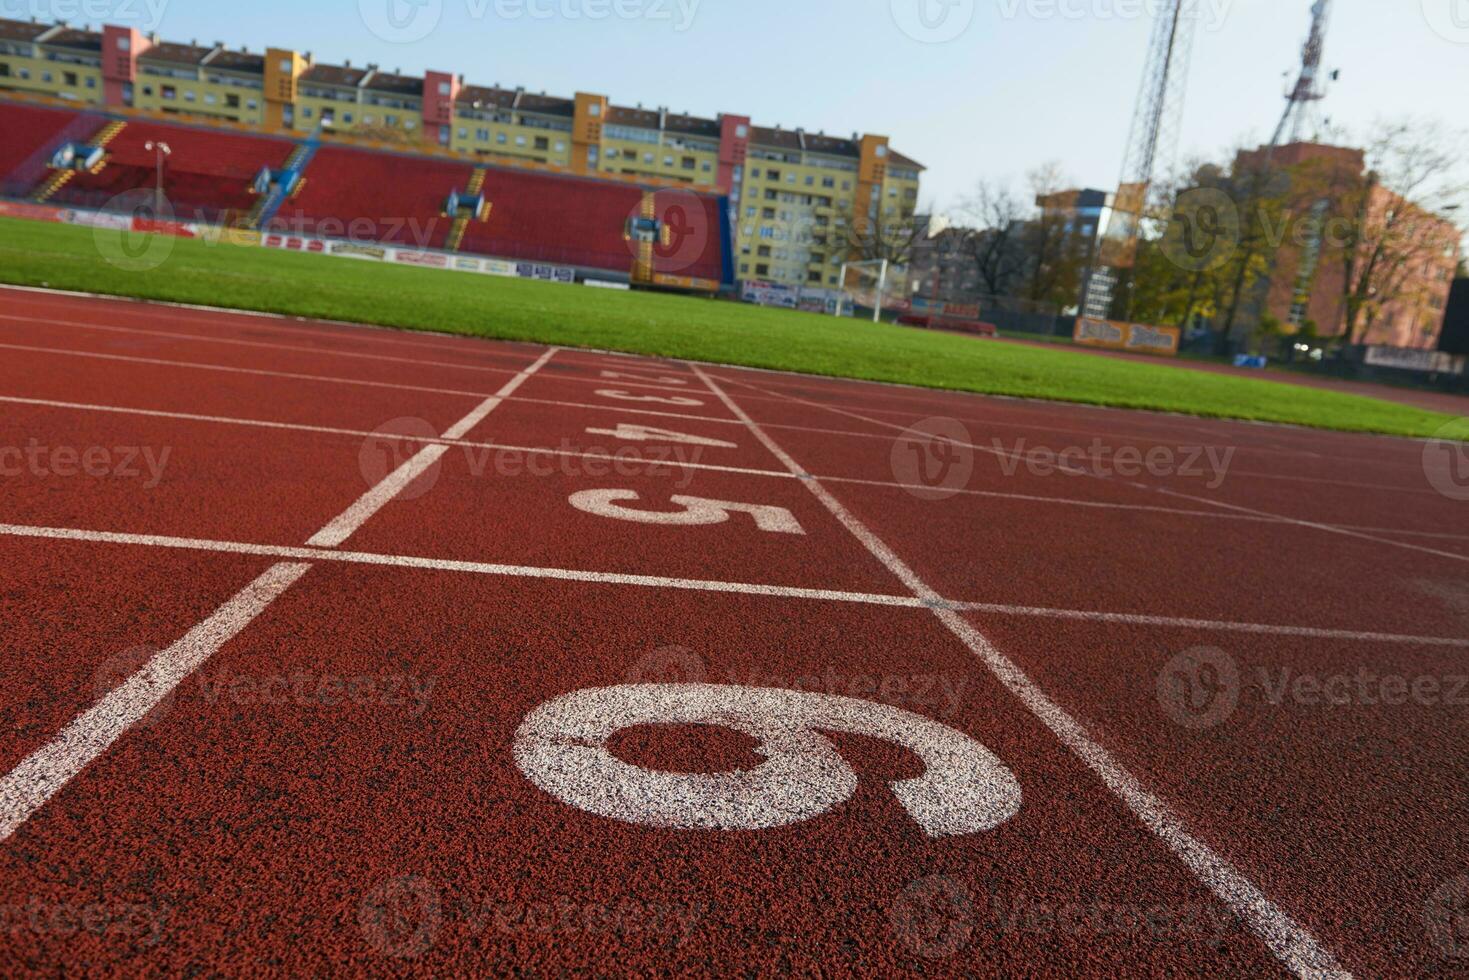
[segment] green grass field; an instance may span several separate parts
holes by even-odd
[[[1274,382],[1184,370],[1167,365],[1097,357],[1067,349],[997,343],[979,339],[682,296],[603,290],[171,239],[154,241],[153,248],[173,247],[159,267],[136,272],[102,256],[116,253],[117,233],[0,218],[0,281],[476,336],[578,346],[967,391],[1234,418],[1291,423],[1328,429],[1420,436],[1439,434],[1451,417],[1377,400]]]

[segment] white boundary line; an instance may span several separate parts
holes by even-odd
[[[1098,611],[1058,609],[979,602],[969,602],[802,587],[507,564],[341,550],[322,546],[289,546],[147,534],[8,524],[0,524],[0,537],[89,543],[271,558],[304,563],[340,563],[472,575],[787,598],[913,609],[942,608],[1007,616],[1183,628],[1372,643],[1385,643],[1434,647],[1469,648],[1469,638],[1407,635],[1301,626],[1261,624]]]
[[[1425,547],[1335,525],[1308,521],[1175,491],[1132,481],[1126,481],[1128,485],[1147,491],[1216,508],[1291,525],[1328,532],[1457,561],[1469,561],[1469,554],[1459,554]],[[927,434],[934,440],[1004,458],[1013,458],[1017,455],[936,434]],[[866,417],[844,410],[792,398],[796,402],[822,408],[830,412],[851,417],[897,431],[908,431],[899,426]],[[1058,464],[1057,469],[1108,482],[1116,482],[1115,478],[1111,478],[1083,469],[1068,468]],[[754,387],[742,382],[732,382],[747,387]]]
[[[1358,642],[1404,644],[1440,647],[1469,648],[1469,638],[1414,636],[1376,632],[1297,626],[1288,626],[1137,614],[1020,606],[981,602],[959,602],[950,607],[960,610],[1008,616],[1178,628]]]
[[[790,472],[680,460],[627,459],[605,453],[467,440],[456,440],[410,435],[386,435],[380,431],[222,416],[0,395],[0,403],[46,408],[278,430],[359,438],[391,438],[404,443],[440,444],[467,449],[513,453],[525,456],[539,455],[647,466],[651,469],[693,470],[793,480]],[[1289,521],[1268,516],[1083,499],[965,488],[951,491],[957,495],[1094,509],[1152,513],[1168,516],[1289,525]],[[1469,535],[1396,528],[1343,525],[1336,526],[1355,531],[1450,541],[1469,541]],[[896,482],[818,474],[821,482],[927,492],[931,487]],[[886,441],[889,436],[873,435]],[[511,398],[517,404],[526,400]]]
[[[0,843],[10,838],[32,815],[137,722],[141,720],[212,655],[247,626],[312,567],[302,563],[276,563],[173,645],[153,656],[148,663],[67,725],[54,739],[24,759],[0,780]]]
[[[904,393],[986,399],[1031,406],[1052,406],[1136,418],[1193,423],[1195,428],[1214,424],[1276,430],[1283,435],[1312,436],[1323,434],[1362,439],[1388,440],[1397,445],[1428,442],[1428,437],[1410,437],[1379,433],[1323,429],[1293,423],[1214,416],[1191,415],[1180,412],[951,389],[896,382],[809,373],[713,361],[708,362],[590,347],[565,348],[571,355],[599,355],[668,364],[747,372],[789,379],[797,383],[865,384]],[[279,326],[301,331],[324,327],[361,331],[383,342],[397,342],[436,349],[441,345],[430,341],[481,343],[538,348],[546,346],[540,342],[470,335],[412,327],[399,327],[276,313],[265,311],[133,298],[119,295],[0,283],[0,292],[10,290],[60,298],[82,298],[145,308],[152,306],[220,315],[258,318]]]
[[[1193,835],[1161,799],[1148,790],[1070,716],[968,622],[951,608],[934,608],[935,616],[1075,755],[1100,778],[1112,793],[1260,938],[1281,963],[1303,978],[1349,977],[1330,952],[1230,864]],[[935,600],[938,594],[818,482],[807,478],[804,483],[833,516],[920,599]],[[763,445],[793,473],[805,476],[803,469],[697,365],[694,370]]]
[[[312,567],[309,563],[280,561],[168,648],[153,657],[147,664],[70,723],[54,739],[25,758],[0,780],[0,843],[10,838],[30,817],[225,644],[244,629]],[[448,451],[445,445],[429,446],[374,487],[310,540],[315,544],[340,544],[413,479],[413,471],[428,453]],[[444,434],[451,439],[464,435],[504,401],[503,395],[490,396]],[[552,347],[501,390],[511,393],[556,353]]]
[[[911,597],[789,586],[759,584],[533,566],[528,566],[338,550],[322,546],[295,547],[129,533],[0,524],[0,536],[94,543],[277,558],[306,562],[329,562],[498,577],[535,579],[690,591],[804,599],[899,608],[927,608],[927,604]]]
[[[513,376],[518,373],[516,368],[376,354],[270,341],[255,341],[236,338],[57,319],[45,319],[0,313],[0,321],[13,321],[39,327],[63,326],[83,330],[163,338],[186,342],[235,346],[268,350],[276,350],[330,357],[344,357],[416,367],[452,369]],[[555,380],[606,386],[614,383],[607,380],[579,375],[557,374]],[[616,381],[615,387],[655,391],[671,391],[673,386],[624,381]],[[575,366],[591,370],[593,365],[577,362]],[[764,400],[781,401],[773,396]],[[654,371],[650,366],[643,373]]]
[[[422,385],[413,385],[336,376],[307,374],[220,364],[27,345],[0,343],[0,348],[60,356],[67,356],[294,380],[419,392],[456,397],[485,398],[484,392]],[[719,417],[628,407],[616,403],[596,404],[520,397],[515,401],[601,411],[609,411],[732,425],[739,425],[738,420]],[[1236,469],[1231,470],[1232,475],[1256,479],[1311,483],[1432,496],[1438,495],[1429,488],[1377,484],[1313,477],[1293,476]],[[761,401],[803,404],[898,431],[909,431],[905,427],[858,414],[839,407],[792,396],[767,392],[745,382],[732,381],[762,394]],[[817,428],[779,423],[762,423],[766,428],[858,438],[888,440],[883,434]],[[995,424],[1013,428],[1036,428],[1052,432],[1077,431],[1037,425],[1001,423]],[[618,388],[664,391],[663,387],[615,381]],[[556,380],[609,385],[613,382],[587,378],[557,376]],[[488,372],[511,373],[509,369],[485,368]],[[994,455],[1005,455],[994,450],[974,446]],[[290,348],[323,353],[312,348]],[[975,425],[984,424],[979,420],[971,420]],[[406,360],[401,363],[425,363]],[[377,355],[350,355],[368,357]]]

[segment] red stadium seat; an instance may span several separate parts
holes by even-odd
[[[324,146],[306,167],[304,188],[279,211],[271,227],[294,233],[367,240],[426,248],[443,248],[452,222],[441,214],[451,191],[465,189],[474,170],[472,165],[387,153]]]
[[[166,143],[171,150],[164,167],[164,193],[179,220],[221,222],[229,216],[248,213],[257,201],[250,184],[262,168],[281,166],[295,146],[288,140],[240,135],[215,130],[163,124],[130,122],[107,147],[107,163],[98,174],[79,174],[51,198],[51,203],[103,209],[115,196],[131,191],[152,189],[157,183],[156,152],[146,149],[149,141]]]

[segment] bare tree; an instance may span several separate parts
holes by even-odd
[[[1459,138],[1447,134],[1440,126],[1409,121],[1379,125],[1366,150],[1367,174],[1337,197],[1337,219],[1332,226],[1344,268],[1343,295],[1346,318],[1345,338],[1349,345],[1366,336],[1384,309],[1405,298],[1412,284],[1429,264],[1457,260],[1460,230],[1444,217],[1459,206],[1462,187],[1449,176],[1462,158]]]
[[[1028,184],[1036,204],[1035,216],[1023,225],[1022,238],[1028,264],[1028,274],[1024,294],[1031,302],[1052,304],[1058,307],[1074,306],[1078,303],[1081,280],[1090,259],[1092,236],[1081,234],[1076,226],[1074,211],[1054,203],[1059,195],[1070,187],[1056,163],[1047,163],[1028,174]]]
[[[1029,211],[1018,194],[1008,185],[997,181],[981,180],[973,193],[962,200],[956,211],[965,223],[960,239],[960,249],[973,263],[984,291],[993,296],[1007,295],[1014,290],[1025,270],[1026,263],[1021,240]]]

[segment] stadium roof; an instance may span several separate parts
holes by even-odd
[[[216,48],[212,46],[201,46],[196,43],[182,44],[167,42],[160,42],[150,47],[139,55],[139,60],[158,61],[195,66],[199,66]]]
[[[103,37],[101,33],[64,27],[46,35],[42,38],[42,43],[49,46],[57,46],[92,52],[101,52],[103,44]]]
[[[370,90],[388,92],[417,98],[422,96],[424,88],[424,78],[374,70],[363,87]]]
[[[254,54],[246,51],[233,51],[220,49],[207,59],[208,67],[221,70],[252,74],[264,74],[265,60],[263,55]]]
[[[0,19],[0,39],[26,41],[34,41],[40,36],[53,29],[53,25]]]
[[[301,76],[302,81],[313,83],[353,88],[358,87],[371,69],[346,66],[338,66],[323,64],[312,64]]]

